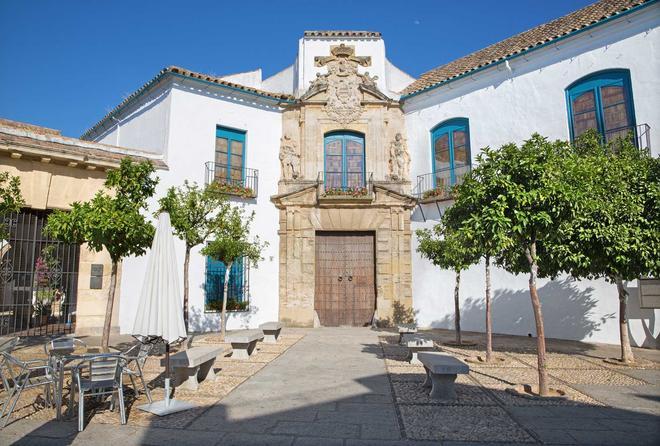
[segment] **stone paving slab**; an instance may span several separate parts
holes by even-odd
[[[524,430],[500,407],[429,406],[415,406],[401,405],[401,413],[408,438],[422,440],[440,440],[477,441],[485,439],[489,441],[534,442],[533,438]]]

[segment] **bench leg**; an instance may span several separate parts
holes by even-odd
[[[455,399],[456,397],[454,385],[457,375],[455,374],[433,374],[429,373],[432,383],[432,389],[429,395],[431,399]]]
[[[194,391],[198,390],[199,384],[197,376],[199,370],[199,366],[195,367],[175,367],[175,381],[178,387],[185,389]]]
[[[276,330],[265,330],[263,331],[264,335],[264,339],[263,342],[265,343],[274,344],[276,343],[280,333],[280,329]]]
[[[215,374],[213,368],[215,362],[215,358],[213,358],[200,365],[198,376],[198,381],[203,381],[207,379],[215,379]]]
[[[422,385],[423,385],[424,388],[430,388],[432,387],[432,383],[429,370],[425,367],[425,379]]]

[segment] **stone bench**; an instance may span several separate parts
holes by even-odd
[[[257,342],[264,339],[264,333],[260,330],[243,330],[234,332],[226,336],[226,342],[230,342],[233,350],[232,358],[241,359],[248,359],[254,351]]]
[[[432,340],[424,338],[425,337],[415,334],[404,334],[403,339],[403,343],[408,347],[409,351],[408,360],[411,365],[422,365],[418,358],[418,353],[425,351],[434,351],[434,344]]]
[[[267,322],[260,325],[259,327],[262,331],[264,335],[264,343],[269,343],[273,344],[276,343],[279,336],[283,325],[279,322]]]
[[[175,380],[175,385],[185,389],[193,390],[197,390],[199,386],[199,382],[208,379],[215,378],[213,367],[217,356],[229,351],[229,347],[205,346],[191,347],[186,350],[178,352],[170,357],[170,366],[174,368]],[[165,366],[165,359],[163,359],[160,364]]]
[[[417,333],[417,328],[416,324],[412,323],[413,324],[398,324],[397,326],[399,334],[399,344],[401,344],[403,339],[403,336],[407,334],[413,334]]]
[[[418,360],[423,364],[426,370],[427,376],[423,387],[432,387],[429,395],[431,399],[456,399],[454,384],[458,374],[465,374],[469,373],[469,366],[463,362],[452,356],[436,352],[418,352]]]

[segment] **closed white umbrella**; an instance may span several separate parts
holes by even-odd
[[[157,342],[162,340],[166,346],[165,400],[139,406],[139,409],[159,415],[164,415],[196,407],[189,403],[170,399],[169,358],[170,344],[184,340],[187,336],[183,315],[178,277],[178,269],[174,247],[174,241],[168,213],[163,212],[159,214],[158,224],[147,263],[147,267],[132,332],[134,336],[141,338],[145,342]]]

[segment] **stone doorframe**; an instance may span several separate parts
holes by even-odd
[[[376,320],[392,319],[395,301],[405,310],[412,310],[411,244],[410,213],[416,202],[414,198],[374,183],[372,199],[367,202],[350,198],[329,200],[319,198],[316,185],[305,186],[298,190],[271,197],[271,200],[280,211],[279,228],[279,319],[288,326],[315,327],[314,301],[315,285],[315,236],[317,231],[373,231],[376,235]]]

